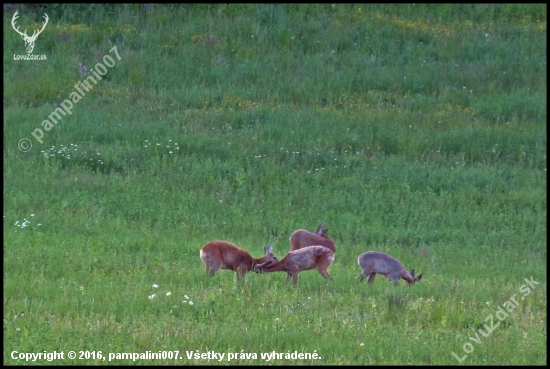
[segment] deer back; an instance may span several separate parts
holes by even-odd
[[[329,237],[325,234],[329,231],[323,227],[323,223],[320,223],[316,232],[314,233],[308,231],[304,229],[300,229],[293,232],[290,237],[290,242],[291,244],[290,251],[294,251],[308,246],[314,246],[316,245],[323,246],[329,249],[333,252],[335,252],[335,248],[334,241]]]

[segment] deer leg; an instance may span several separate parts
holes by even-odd
[[[237,268],[236,273],[237,275],[236,280],[240,280],[240,279],[244,278],[245,273],[246,275],[246,270],[245,270],[242,268]]]
[[[377,273],[373,272],[371,273],[370,274],[368,280],[368,284],[372,284],[373,281],[376,275],[376,274]]]
[[[207,274],[208,272],[209,277],[213,277],[218,269],[220,269],[215,266],[208,266],[207,264],[206,268]]]

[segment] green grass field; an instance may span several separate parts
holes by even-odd
[[[547,5],[344,5],[4,5],[4,364],[146,364],[423,365],[547,365],[547,179]],[[290,232],[303,227],[312,231],[324,220],[337,249],[329,272],[335,281],[325,280],[315,270],[301,272],[299,284],[285,283],[285,273],[249,274],[237,283],[234,272],[222,270],[209,279],[198,252],[205,243],[218,239],[233,242],[258,258],[269,242],[280,259],[288,252]],[[369,286],[355,278],[361,274],[356,257],[369,250],[387,252],[425,277],[409,289],[404,280],[396,287],[381,275]],[[33,55],[46,55],[47,60],[19,60],[26,52],[24,42],[10,24],[17,9],[19,30],[40,30],[46,12],[50,21],[36,40]]]

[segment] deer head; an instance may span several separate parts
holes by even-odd
[[[38,31],[34,30],[33,35],[29,37],[26,33],[26,28],[24,32],[19,31],[19,27],[16,28],[16,23],[15,25],[16,20],[19,16],[17,15],[18,11],[16,11],[12,18],[12,20],[11,24],[15,31],[20,34],[23,39],[25,43],[25,47],[28,54],[32,53],[33,50],[35,45],[35,42],[38,36],[44,29],[47,24],[49,19],[46,13],[45,14],[44,19],[45,17],[45,22],[44,22],[41,30],[37,32]]]

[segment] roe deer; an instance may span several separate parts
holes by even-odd
[[[314,233],[308,231],[304,229],[297,230],[292,233],[289,240],[291,244],[290,251],[294,251],[305,247],[310,246],[318,245],[323,246],[329,249],[334,253],[335,249],[334,241],[330,238],[326,236],[328,229],[324,228],[324,222],[319,223],[317,231]]]
[[[201,248],[200,253],[200,257],[204,263],[207,271],[212,278],[218,269],[226,269],[235,271],[237,275],[236,280],[242,279],[246,273],[253,270],[256,264],[268,262],[278,262],[277,258],[272,252],[272,244],[263,249],[265,254],[262,258],[253,258],[248,251],[244,250],[229,242],[225,241],[211,241]]]
[[[287,282],[292,277],[295,284],[298,282],[298,272],[306,270],[317,269],[322,276],[332,280],[332,277],[327,273],[327,268],[334,260],[334,254],[329,248],[322,246],[316,245],[314,246],[308,246],[297,250],[291,251],[281,260],[277,262],[273,262],[269,261],[255,266],[255,271],[262,273],[266,273],[278,271],[285,271],[287,274]]]
[[[386,276],[391,281],[393,281],[395,286],[399,285],[397,281],[401,278],[408,282],[409,286],[420,280],[423,274],[416,277],[414,269],[409,274],[400,261],[389,255],[381,252],[370,251],[360,255],[358,258],[358,264],[363,269],[363,273],[358,277],[359,281],[363,280],[366,276],[369,276],[368,283],[371,284],[374,279],[376,274],[381,274]]]

